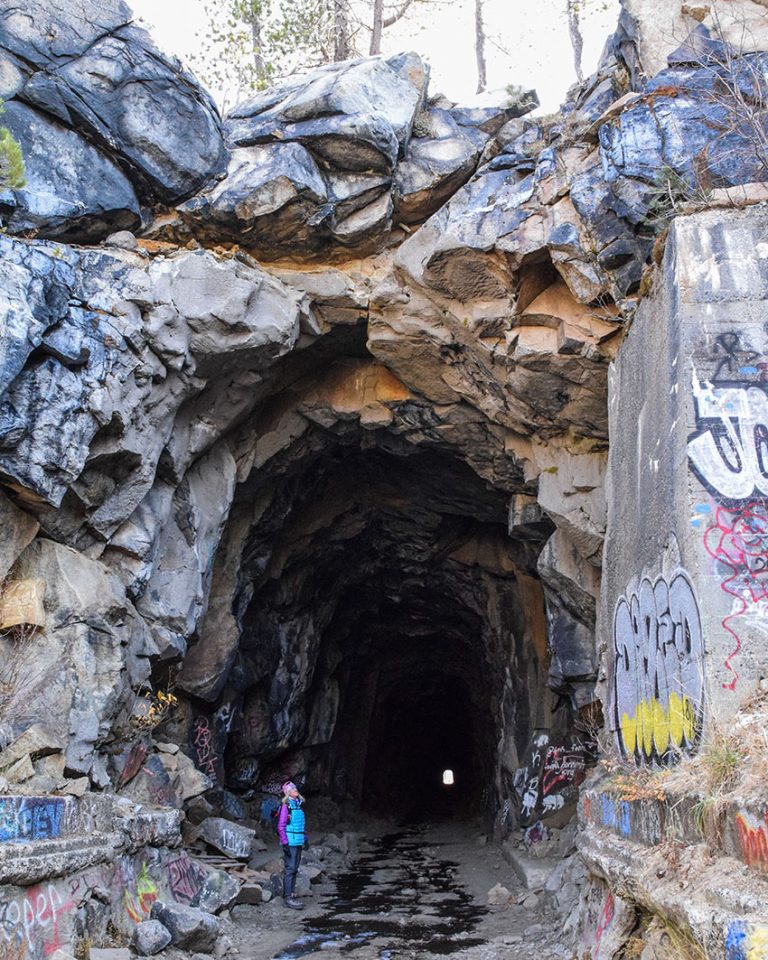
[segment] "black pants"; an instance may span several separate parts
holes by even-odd
[[[302,855],[302,846],[292,846],[285,844],[283,848],[284,870],[283,891],[284,898],[288,899],[293,896],[297,874],[300,866]]]

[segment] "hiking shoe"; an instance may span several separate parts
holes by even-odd
[[[286,907],[296,910],[300,910],[304,909],[304,905],[295,897],[284,898],[284,903]]]

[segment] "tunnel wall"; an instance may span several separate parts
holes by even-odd
[[[592,878],[581,904],[581,945],[592,960],[612,960],[634,944],[663,957],[684,944],[690,954],[738,960],[763,956],[768,924],[768,897],[758,876],[765,875],[766,800],[759,732],[765,729],[764,679],[768,673],[766,592],[763,585],[768,551],[765,496],[768,430],[766,399],[766,305],[768,301],[768,216],[762,206],[741,210],[711,211],[673,221],[662,266],[654,275],[653,294],[641,305],[610,376],[611,442],[608,471],[608,521],[599,625],[605,668],[601,694],[608,718],[604,747],[608,757],[586,783],[579,802],[579,849]]]
[[[598,635],[607,648],[608,682],[602,699],[610,708],[610,730],[621,753],[642,765],[657,757],[670,720],[682,712],[672,745],[688,755],[695,753],[709,727],[722,726],[755,690],[768,669],[765,642],[768,614],[764,575],[768,533],[768,416],[765,357],[768,350],[764,314],[768,292],[768,219],[761,209],[734,213],[713,212],[674,221],[654,298],[642,304],[610,378],[611,443],[608,476],[608,522]],[[657,636],[665,651],[663,659],[653,652]]]

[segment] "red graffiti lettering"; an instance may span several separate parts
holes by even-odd
[[[605,932],[612,923],[615,913],[615,905],[612,893],[608,891],[602,913],[597,926],[595,937],[594,955],[596,956],[599,949],[600,943]]]
[[[768,835],[765,824],[758,821],[745,812],[736,815],[736,824],[742,856],[748,866],[768,872]]]
[[[198,768],[211,778],[217,781],[217,759],[213,748],[209,720],[205,717],[199,717],[195,722],[195,729],[193,745],[195,750],[196,760]]]
[[[747,501],[731,510],[721,506],[717,508],[714,525],[707,530],[704,539],[704,546],[710,556],[729,572],[721,579],[721,589],[732,598],[732,611],[721,620],[722,628],[733,638],[734,647],[725,660],[725,666],[734,677],[727,683],[723,683],[723,688],[735,690],[740,675],[731,662],[741,650],[741,640],[736,628],[739,618],[750,612],[754,605],[768,600],[768,568],[764,560],[768,554],[768,509],[762,501]]]

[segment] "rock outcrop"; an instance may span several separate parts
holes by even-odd
[[[427,67],[415,53],[334,64],[277,85],[221,117],[193,77],[158,51],[122,2],[61,6],[38,0],[0,10],[0,95],[27,162],[28,186],[0,194],[0,519],[4,527],[0,562],[0,772],[17,793],[11,813],[30,797],[51,796],[56,808],[107,790],[123,795],[90,853],[80,848],[57,867],[112,904],[118,880],[101,866],[120,852],[132,900],[122,930],[142,941],[213,950],[220,923],[210,915],[237,895],[233,885],[173,859],[178,824],[149,807],[185,808],[185,836],[243,861],[254,853],[257,803],[294,777],[328,800],[408,816],[414,796],[442,803],[440,772],[458,770],[453,812],[488,815],[500,837],[521,824],[535,843],[572,815],[603,717],[624,743],[625,758],[661,762],[670,743],[693,754],[701,741],[703,707],[729,697],[705,692],[694,618],[687,618],[688,693],[668,689],[659,721],[661,686],[653,654],[603,649],[615,612],[629,636],[635,602],[682,596],[694,579],[677,571],[666,488],[648,497],[664,520],[664,569],[628,575],[627,563],[659,543],[631,526],[637,484],[622,485],[620,450],[635,464],[635,422],[623,442],[609,396],[609,364],[646,370],[654,346],[626,347],[625,331],[657,283],[667,228],[674,215],[740,186],[745,203],[766,196],[752,182],[766,177],[766,45],[757,37],[741,50],[715,7],[676,6],[669,23],[685,33],[660,51],[646,27],[651,0],[629,0],[599,68],[554,118],[527,117],[536,95],[511,95],[495,108],[462,107],[429,92]],[[751,405],[762,403],[762,344],[720,327],[721,300],[737,281],[752,300],[765,299],[759,236],[741,265],[723,231],[698,244],[701,269],[669,280],[658,323],[679,319],[671,307],[704,286],[713,383],[748,375]],[[622,949],[635,918],[628,884],[612,908],[619,922],[592,960]],[[640,415],[639,445],[675,419],[664,404],[685,386],[678,373],[658,391],[659,416]],[[597,884],[584,894],[583,917],[604,909],[612,891]],[[37,873],[14,861],[7,883],[34,883]],[[610,856],[593,852],[591,867],[612,882]],[[718,450],[745,443],[723,420]],[[762,490],[758,432],[751,487]],[[702,381],[696,401],[712,413],[711,389]],[[610,574],[600,578],[607,525]],[[749,676],[760,671],[755,644],[749,646]],[[647,462],[663,461],[660,436]]]

